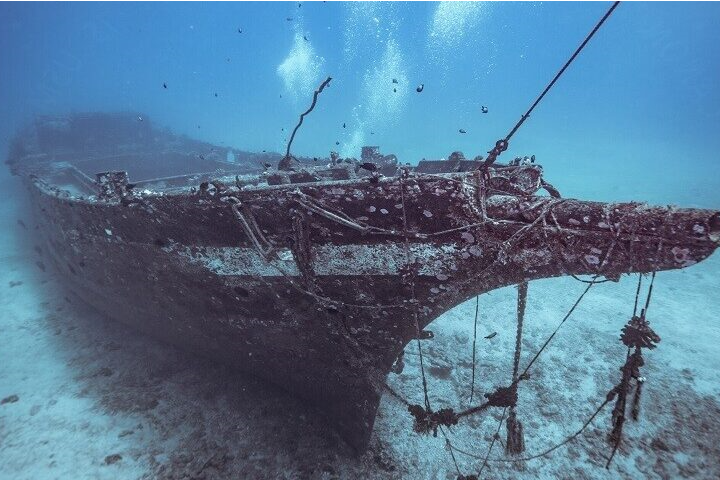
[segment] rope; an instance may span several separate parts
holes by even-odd
[[[298,124],[295,127],[292,133],[286,149],[286,153],[283,160],[288,160],[290,157],[290,151],[292,143],[299,128],[302,124],[305,116],[311,112],[314,108],[316,104],[318,96],[330,82],[332,78],[328,77],[319,87],[314,93],[312,103],[310,107],[303,113],[300,116]]]
[[[496,431],[494,435],[482,464],[479,470],[478,477],[480,477],[485,467],[487,466],[489,458],[495,443],[499,438],[499,432],[502,426],[508,408],[504,408],[499,422],[498,423]]]
[[[420,366],[426,412],[431,413],[431,405],[429,399],[426,377],[424,367],[424,360],[422,352],[420,330],[418,316],[416,295],[415,288],[415,279],[416,271],[414,267],[414,262],[411,262],[410,257],[409,238],[407,224],[407,219],[404,189],[403,178],[401,175],[398,179],[400,188],[402,211],[403,225],[404,247],[406,259],[406,268],[409,269],[408,273],[411,279],[411,302],[413,310],[413,315],[416,333],[416,337]]]
[[[486,169],[493,164],[498,156],[507,149],[511,138],[530,115],[534,109],[540,102],[560,77],[575,59],[619,4],[617,0],[609,9],[585,39],[565,64],[558,72],[525,114],[521,116],[520,120],[517,123],[504,139],[497,141],[495,146],[489,153],[488,157],[483,164],[481,168]]]
[[[512,383],[512,398],[508,417],[506,421],[507,433],[507,439],[505,447],[506,453],[517,454],[524,452],[524,439],[522,423],[517,418],[516,411],[518,383],[518,372],[521,354],[523,326],[526,306],[528,286],[528,282],[524,281],[518,285],[517,312],[517,322],[516,341],[513,366]]]
[[[583,298],[592,287],[595,283],[589,283],[588,285],[576,301],[550,336],[544,343],[526,367],[522,373],[519,378],[525,377],[527,373],[534,363],[539,357],[554,337],[565,322],[571,315],[579,304]]]
[[[383,383],[383,387],[395,398],[405,405],[406,406],[411,406],[410,402],[403,397],[399,394],[386,383]]]
[[[474,323],[474,329],[472,349],[472,373],[471,386],[470,403],[472,403],[474,396],[475,377],[476,367],[476,348],[477,332],[477,328],[479,305],[479,294],[476,298],[475,314]]]
[[[641,291],[642,279],[642,274],[639,274],[638,279],[638,284],[635,296],[633,312],[633,317],[635,317],[637,313],[637,309],[640,291]]]
[[[521,344],[523,327],[528,287],[528,282],[524,281],[518,285],[517,317],[516,343],[515,348],[512,379],[513,383],[517,385],[518,373],[521,351]]]
[[[654,281],[655,279],[656,273],[657,272],[653,271],[649,288],[644,309],[642,311],[642,316],[646,316],[649,306],[653,290]]]
[[[561,442],[539,453],[519,458],[518,457],[500,458],[487,459],[486,461],[499,463],[506,462],[528,461],[543,457],[569,443],[582,434],[597,416],[607,405],[612,400],[606,399],[583,424],[580,429],[566,438]],[[454,450],[469,457],[480,460],[484,460],[484,458],[454,446]]]
[[[500,388],[492,394],[485,396],[489,399],[482,404],[468,409],[457,414],[458,418],[471,415],[483,411],[498,401],[496,400],[504,401],[506,395],[511,393],[511,389],[519,382],[528,378],[527,373],[535,362],[540,356],[565,322],[571,315],[577,307],[583,298],[595,283],[589,283],[585,289],[550,336],[544,343],[523,371],[509,387]]]
[[[240,223],[246,235],[251,241],[257,252],[268,264],[270,259],[275,250],[274,246],[264,237],[251,211],[246,212],[250,218],[250,221],[247,220],[241,211],[242,204],[239,199],[233,196],[230,196],[226,198],[231,204],[231,208],[236,218]],[[261,244],[261,242],[268,246],[265,249]]]
[[[571,277],[579,282],[588,284],[589,283],[596,284],[605,283],[610,281],[612,280],[607,278],[600,280],[587,280],[580,278],[574,274],[570,274]]]
[[[446,447],[449,451],[458,476],[462,475],[457,462],[454,452],[454,448],[444,430],[441,426],[439,428],[446,442]]]

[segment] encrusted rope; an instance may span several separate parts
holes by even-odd
[[[474,328],[472,350],[472,375],[471,384],[470,403],[472,404],[474,396],[475,379],[476,365],[476,351],[477,329],[478,318],[479,308],[479,296],[480,295],[476,296],[476,301],[474,321]]]
[[[517,314],[517,327],[512,379],[513,396],[517,403],[518,373],[521,353],[523,328],[528,288],[528,282],[524,281],[518,285]],[[518,454],[523,452],[525,448],[524,446],[523,427],[516,415],[516,404],[511,404],[509,414],[506,423],[507,431],[506,448],[506,452],[510,454]]]
[[[314,108],[316,104],[319,95],[330,82],[333,78],[329,77],[317,88],[314,93],[312,102],[309,108],[305,112],[301,114],[299,120],[292,133],[287,146],[285,156],[281,162],[286,162],[291,159],[290,151],[292,143],[298,130],[304,121],[304,117],[310,113]]]
[[[415,278],[417,274],[417,270],[414,259],[411,261],[410,253],[408,227],[405,199],[403,177],[404,172],[398,178],[401,197],[403,226],[404,246],[406,261],[406,270],[405,274],[409,276],[411,293],[411,307],[413,310],[413,316],[416,333],[417,348],[419,357],[425,406],[425,410],[430,414],[432,411],[428,393],[427,382],[424,367],[424,360],[422,352],[420,331],[418,315],[418,303],[416,298],[415,285]],[[412,414],[413,412],[412,405],[409,409]],[[417,420],[416,426],[420,423]]]

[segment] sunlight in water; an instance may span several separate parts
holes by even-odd
[[[366,145],[365,138],[366,138],[364,125],[360,123],[356,129],[352,133],[349,140],[345,141],[340,152],[341,156],[346,158],[351,157],[359,158],[362,146]]]
[[[452,50],[467,42],[466,36],[470,34],[481,21],[486,17],[488,8],[485,2],[440,2],[436,8],[429,25],[428,40],[428,47],[431,58],[437,62],[445,62],[453,57],[448,55]]]
[[[300,28],[297,28],[294,37],[293,44],[287,56],[277,68],[277,72],[283,82],[285,93],[294,99],[305,98],[313,92],[319,81],[324,63],[324,58],[317,55],[311,43],[303,33]]]
[[[393,20],[396,16],[395,8],[392,4],[377,2],[352,2],[347,5],[344,33],[344,54],[346,62],[352,62],[358,55],[362,56],[374,50],[392,34],[397,30],[397,22]]]
[[[408,94],[412,89],[409,82],[403,53],[397,42],[391,39],[387,41],[383,55],[376,59],[371,67],[365,72],[360,90],[360,102],[353,108],[352,113],[356,127],[344,143],[341,154],[346,157],[358,157],[361,149],[371,132],[395,123],[405,108],[408,100]]]
[[[368,128],[375,128],[392,123],[402,111],[406,103],[409,89],[409,82],[407,77],[404,56],[401,49],[393,39],[387,42],[385,50],[382,56],[372,69],[366,72],[361,90],[361,97],[364,101],[363,106],[363,118]]]

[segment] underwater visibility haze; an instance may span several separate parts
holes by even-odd
[[[720,4],[708,2],[628,2],[617,5],[528,117],[525,113],[613,4],[608,2],[423,2],[59,3],[0,3],[0,148],[5,162],[0,179],[0,480],[45,478],[372,479],[583,478],[720,479],[720,257],[714,251],[720,243]]]

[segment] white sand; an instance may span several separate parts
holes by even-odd
[[[278,391],[204,360],[194,358],[107,321],[63,292],[59,278],[35,265],[42,258],[34,250],[30,220],[25,231],[16,222],[21,217],[16,181],[1,181],[0,202],[0,398],[17,395],[19,401],[0,405],[0,479],[66,479],[205,478],[209,479],[334,478],[455,479],[456,472],[441,438],[421,437],[412,432],[411,421],[403,406],[386,394],[381,405],[370,451],[355,459],[333,433],[297,402]],[[609,408],[582,437],[548,457],[523,464],[493,463],[483,477],[514,479],[555,478],[677,478],[720,479],[720,320],[720,253],[689,270],[659,273],[649,318],[662,339],[659,348],[646,354],[646,383],[640,421],[627,423],[626,439],[609,471],[604,470],[604,456],[608,454]],[[617,338],[631,311],[636,278],[627,277],[617,284],[607,283],[594,287],[533,370],[531,380],[522,384],[518,413],[525,426],[528,453],[538,452],[577,429],[619,377],[625,352]],[[429,375],[432,405],[460,408],[468,406],[473,309],[473,300],[444,315],[431,326],[436,338],[423,343],[434,375],[450,374],[446,380]],[[492,340],[479,339],[476,391],[480,394],[508,382],[514,337],[514,289],[508,288],[481,297],[480,335],[499,332]],[[523,357],[526,363],[585,286],[571,279],[554,279],[531,283]],[[455,445],[483,456],[500,412],[494,411],[457,426],[450,435]],[[413,401],[421,401],[421,389],[414,346],[409,346],[404,373],[390,376],[389,383]],[[457,453],[462,473],[476,473],[480,462]],[[117,453],[123,458],[106,466],[105,457]],[[491,457],[503,456],[501,447]]]

